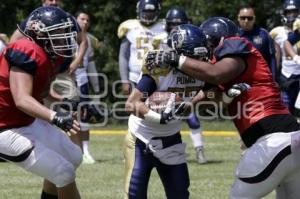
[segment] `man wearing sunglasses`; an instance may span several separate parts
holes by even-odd
[[[240,36],[245,37],[253,44],[255,48],[257,48],[267,62],[272,73],[273,79],[275,79],[276,70],[276,66],[275,49],[273,39],[269,36],[268,32],[264,29],[255,25],[255,13],[254,8],[250,5],[243,5],[239,7],[237,18],[239,25],[239,30]]]

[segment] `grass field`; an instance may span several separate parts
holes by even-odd
[[[208,163],[204,165],[198,165],[195,161],[195,154],[188,135],[183,135],[184,141],[188,143],[187,151],[189,155],[188,162],[191,183],[190,187],[191,199],[223,199],[227,198],[233,178],[234,169],[240,157],[239,140],[237,136],[224,137],[214,136],[205,136],[205,146]],[[77,175],[77,183],[83,199],[121,199],[123,192],[123,167],[124,165],[122,151],[123,135],[92,135],[91,140],[91,145],[90,149],[98,163],[91,165],[81,165],[78,170]],[[26,172],[13,165],[6,163],[0,163],[0,180],[1,184],[0,191],[0,199],[38,199],[39,197],[42,179],[32,174]],[[153,170],[152,176],[150,182],[148,194],[148,199],[165,199],[162,185],[155,170]],[[218,130],[214,128],[232,130],[233,128],[231,124],[227,122],[223,123],[217,122],[212,123],[203,123],[204,129],[211,130]],[[274,192],[264,199],[275,198]],[[117,128],[124,129],[124,126]]]

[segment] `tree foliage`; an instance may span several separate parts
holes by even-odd
[[[117,37],[117,29],[119,24],[123,21],[127,19],[136,17],[136,4],[137,0],[129,0],[125,1],[117,0],[62,0],[62,8],[69,12],[74,14],[77,10],[84,10],[91,15],[91,25],[90,32],[92,33],[101,40],[103,45],[97,53],[97,66],[99,71],[107,74],[109,78],[110,83],[114,80],[119,79],[118,64],[118,53],[120,41]],[[204,20],[209,17],[216,16],[224,16],[236,20],[237,10],[241,3],[246,3],[239,0],[162,0],[162,8],[161,17],[164,17],[168,9],[175,5],[180,6],[186,9],[189,16],[194,24],[198,25]],[[0,25],[0,32],[11,34],[15,29],[17,24],[29,14],[36,7],[41,6],[41,0],[24,0],[20,1],[16,0],[2,0],[0,4],[0,16],[1,20]],[[257,24],[269,30],[275,26],[280,24],[280,12],[282,1],[270,0],[254,1],[251,2],[255,6],[257,18]]]

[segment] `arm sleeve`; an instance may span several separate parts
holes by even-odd
[[[288,39],[287,39],[291,44],[292,45],[296,44],[299,40],[300,42],[300,34],[298,30],[296,30],[296,31],[288,33]]]
[[[149,75],[144,74],[141,78],[136,87],[139,91],[145,94],[147,95],[145,96],[150,96],[157,88],[157,86],[155,80]]]
[[[25,53],[19,50],[14,49],[12,48],[8,48],[5,52],[4,56],[8,63],[9,63],[10,67],[13,66],[18,67],[28,73],[34,76],[37,68],[37,64],[35,60],[29,56],[32,55],[34,53],[33,50],[29,51],[28,54]]]
[[[217,60],[219,60],[226,57],[235,56],[246,56],[250,54],[251,53],[249,48],[248,45],[249,41],[245,41],[247,40],[242,38],[233,39],[235,38],[231,39],[230,38],[224,40],[223,44],[216,48],[215,52],[215,56]]]
[[[120,76],[122,81],[128,81],[128,77],[129,69],[128,71],[129,66],[130,48],[130,44],[129,40],[125,38],[124,40],[123,38],[121,45],[120,44],[119,57],[119,68]]]

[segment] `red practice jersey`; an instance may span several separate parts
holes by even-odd
[[[249,90],[243,93],[232,101],[228,108],[229,113],[233,120],[240,134],[241,134],[248,128],[260,119],[277,114],[289,114],[289,112],[281,99],[279,88],[276,82],[273,81],[271,72],[266,62],[263,57],[257,49],[253,47],[249,41],[240,37],[232,37],[224,40],[223,44],[217,47],[214,54],[217,61],[225,57],[240,57],[246,62],[246,68],[243,73],[233,80],[223,85],[225,89],[229,89],[233,84],[240,83],[248,83],[251,87]]]
[[[37,101],[42,102],[42,99],[48,95],[51,81],[53,80],[57,73],[61,71],[62,66],[66,64],[63,58],[60,58],[55,61],[56,63],[52,62],[46,53],[43,48],[28,39],[24,38],[17,41],[7,46],[6,48],[0,56],[0,129],[10,128],[24,126],[31,124],[34,120],[34,118],[26,114],[20,110],[16,107],[10,90],[9,79],[9,74],[11,66],[18,67],[33,76],[33,84],[32,95]]]

